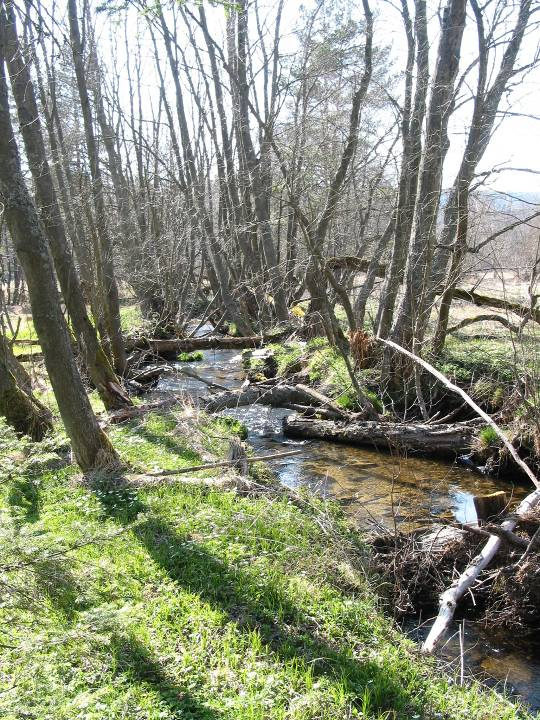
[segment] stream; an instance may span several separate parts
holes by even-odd
[[[292,410],[255,405],[225,410],[221,414],[241,420],[249,429],[248,442],[258,454],[303,447],[302,453],[271,462],[271,467],[283,484],[291,488],[306,486],[325,497],[338,499],[353,522],[362,529],[369,529],[378,524],[391,529],[395,524],[405,529],[433,522],[433,516],[452,518],[463,523],[476,521],[473,496],[504,490],[517,501],[528,493],[525,487],[478,475],[454,464],[416,458],[400,458],[367,449],[318,441],[300,441],[284,438],[281,429],[282,419]],[[510,633],[486,630],[471,621],[462,624],[455,622],[447,644],[439,651],[439,657],[452,670],[459,670],[461,662],[459,628],[463,627],[463,656],[466,675],[473,674],[490,685],[502,689],[523,701],[534,711],[540,711],[540,631],[515,643]],[[244,378],[241,356],[236,350],[205,351],[203,361],[186,364],[202,377],[229,388],[238,388]],[[208,387],[195,379],[170,373],[161,378],[156,391],[189,397],[193,401],[208,395]],[[426,624],[418,628],[419,619],[408,623],[403,629],[413,638],[420,641],[428,634]],[[185,363],[175,363],[180,369]]]

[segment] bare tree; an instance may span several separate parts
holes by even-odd
[[[103,275],[104,317],[116,369],[120,372],[125,371],[126,358],[121,329],[118,290],[115,276],[112,243],[107,224],[107,211],[104,196],[103,182],[89,96],[78,17],[76,0],[68,0],[68,13],[72,54],[82,112],[92,184],[92,197],[95,213],[95,224],[99,242]]]
[[[17,146],[11,123],[5,68],[5,40],[2,32],[0,39],[0,194],[4,207],[6,222],[27,280],[34,324],[43,351],[46,367],[67,433],[70,438],[76,460],[84,471],[99,467],[118,465],[118,458],[109,440],[101,429],[93,412],[75,363],[68,330],[61,307],[47,241],[35,207],[30,197],[23,178]]]
[[[18,40],[13,4],[8,0],[5,4],[5,10],[0,8],[0,24],[5,40],[5,47],[8,69],[29,165],[36,188],[36,199],[40,209],[40,216],[47,234],[62,291],[89,374],[107,408],[116,409],[131,404],[129,399],[123,390],[100,344],[94,327],[89,319],[78,276],[68,244],[63,221],[48,162],[37,105],[29,70]]]

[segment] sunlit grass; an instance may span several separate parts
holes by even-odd
[[[527,716],[492,692],[457,687],[436,672],[431,662],[416,659],[413,647],[383,615],[364,566],[365,550],[332,508],[312,500],[300,507],[283,498],[248,497],[198,484],[176,483],[136,489],[126,481],[104,485],[84,483],[65,454],[65,439],[51,438],[39,446],[18,438],[0,424],[1,467],[0,478],[0,532],[2,581],[10,583],[15,594],[5,595],[0,614],[2,633],[0,673],[0,717],[66,720],[81,719],[202,720],[328,720],[338,718],[443,718],[514,719]],[[194,464],[203,452],[226,453],[230,424],[201,417],[188,436],[184,417],[167,413],[109,429],[120,454],[139,466]],[[321,531],[320,515],[333,522],[331,536]]]

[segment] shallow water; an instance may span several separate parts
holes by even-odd
[[[324,496],[340,500],[346,512],[359,527],[366,528],[381,525],[391,529],[395,524],[404,529],[433,522],[433,516],[453,518],[460,522],[474,522],[476,518],[473,496],[503,490],[514,500],[526,496],[526,488],[478,475],[460,466],[425,459],[396,457],[367,449],[318,441],[300,441],[284,438],[281,429],[282,420],[291,410],[256,405],[225,410],[222,414],[241,420],[249,428],[248,443],[261,454],[281,451],[290,447],[304,447],[301,454],[272,462],[271,467],[285,486],[292,487],[307,486]],[[461,644],[458,636],[461,624],[455,623],[454,632],[439,655],[453,669],[459,670],[462,643],[466,673],[472,673],[521,698],[534,710],[540,711],[540,633],[522,641],[521,647],[516,647],[508,633],[499,635],[466,622]],[[206,379],[229,388],[239,387],[243,380],[241,356],[234,350],[205,351],[203,362],[188,364],[189,368]],[[185,395],[195,401],[208,395],[209,389],[197,380],[180,375],[168,374],[159,381],[158,390]],[[407,628],[411,635],[420,640],[428,633],[425,627],[417,628],[416,624]]]

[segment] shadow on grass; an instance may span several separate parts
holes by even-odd
[[[201,462],[200,454],[185,446],[186,445],[169,434],[165,435],[154,432],[145,425],[141,424],[134,431],[135,434],[143,438],[147,441],[159,447],[164,452],[171,453],[181,457],[187,461],[194,463]]]
[[[85,607],[81,600],[81,589],[65,558],[55,558],[51,557],[35,562],[32,567],[39,589],[51,602],[56,611],[67,621],[73,621],[79,611]]]
[[[13,516],[17,518],[20,522],[36,522],[40,516],[41,498],[38,484],[30,477],[16,477],[12,482],[8,494],[8,502],[11,508]]]
[[[370,711],[408,708],[415,700],[402,688],[399,677],[392,675],[392,670],[371,661],[358,661],[353,656],[352,649],[339,643],[334,644],[322,637],[315,622],[289,600],[279,588],[271,585],[261,585],[249,574],[229,565],[187,537],[179,534],[160,518],[152,517],[135,529],[135,533],[155,562],[167,572],[170,578],[214,607],[224,610],[241,630],[258,632],[263,643],[283,662],[299,660],[309,667],[314,677],[326,676],[340,683],[355,704],[364,708],[368,688]]]
[[[156,564],[164,570],[172,580],[210,605],[225,612],[241,632],[257,631],[264,645],[282,662],[301,661],[314,677],[326,677],[339,683],[350,699],[362,712],[421,710],[420,701],[407,692],[397,671],[371,660],[356,660],[352,648],[342,642],[333,643],[321,635],[316,622],[290,601],[279,587],[259,583],[254,576],[227,563],[187,536],[179,534],[169,523],[156,516],[151,516],[133,528],[134,533]],[[145,506],[136,498],[136,492],[129,484],[129,480],[115,480],[115,491],[106,490],[97,496],[104,502],[104,513],[122,523],[131,522]],[[149,659],[146,667],[156,671],[155,677],[162,678],[148,651],[139,644],[130,649],[132,659],[138,653]],[[193,718],[204,719],[211,716],[193,713]]]
[[[160,700],[175,717],[197,720],[218,720],[222,714],[202,703],[191,694],[169,678],[165,670],[154,655],[132,635],[126,635],[113,634],[110,646],[114,665],[118,674],[122,674],[130,681],[148,686],[159,695]]]

